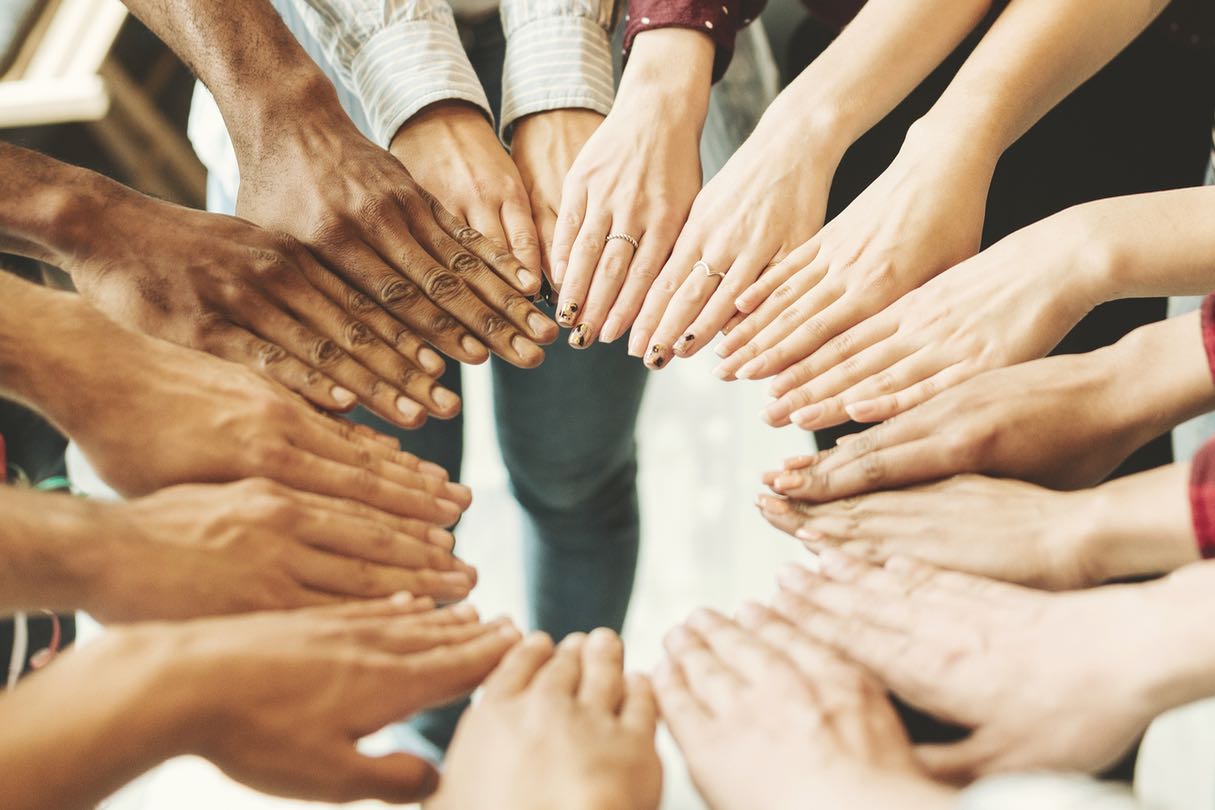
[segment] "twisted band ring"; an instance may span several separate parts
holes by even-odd
[[[725,273],[717,271],[713,271],[709,264],[703,260],[699,260],[692,266],[692,271],[694,272],[698,269],[703,270],[706,278],[719,277],[723,279],[725,278]]]
[[[639,247],[639,243],[637,239],[630,235],[622,232],[619,232],[608,235],[605,241],[605,245],[613,239],[621,239],[627,241],[636,251]]]

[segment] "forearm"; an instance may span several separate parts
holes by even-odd
[[[0,700],[0,768],[5,776],[0,782],[0,805],[11,810],[71,810],[93,808],[108,795],[164,759],[179,753],[178,723],[188,723],[185,706],[172,695],[178,686],[154,675],[163,668],[164,653],[136,638],[132,631],[111,631],[106,637],[83,648],[67,652],[42,672],[37,672]]]
[[[799,126],[815,132],[829,132],[844,149],[889,113],[958,46],[990,10],[991,0],[935,0],[910,4],[904,0],[870,0],[830,46],[783,91],[763,118],[773,126]]]
[[[1210,644],[1210,615],[1215,603],[1215,561],[1206,561],[1188,567],[1162,580],[1143,586],[1143,618],[1139,640],[1131,639],[1127,646],[1142,664],[1140,692],[1144,703],[1154,715],[1178,706],[1215,695],[1215,645]]]
[[[672,126],[691,126],[698,132],[702,131],[708,110],[714,54],[713,40],[699,32],[677,28],[665,28],[639,33],[636,37],[630,61],[622,76],[615,105],[624,107],[640,99],[658,99],[664,116],[660,123]]]
[[[126,5],[185,62],[213,94],[233,139],[238,158],[253,152],[260,153],[272,149],[274,134],[287,125],[303,126],[309,121],[318,121],[322,127],[336,120],[354,128],[340,108],[333,86],[294,38],[275,9],[265,0],[229,4],[220,0],[127,0]]]
[[[928,130],[938,138],[964,138],[972,147],[998,156],[1053,107],[1107,63],[1149,25],[1168,0],[1013,0],[991,27],[932,109],[914,127]]]

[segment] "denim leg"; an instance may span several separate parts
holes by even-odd
[[[524,512],[524,552],[531,625],[559,639],[572,632],[603,626],[622,629],[633,586],[640,535],[636,481],[637,457],[634,433],[647,373],[641,363],[627,355],[624,341],[577,351],[561,340],[547,348],[546,361],[537,369],[522,371],[494,358],[495,414],[500,445],[514,493]]]

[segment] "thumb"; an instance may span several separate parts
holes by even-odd
[[[352,750],[346,768],[351,789],[349,800],[366,799],[376,799],[393,804],[418,802],[432,794],[438,788],[439,776],[434,766],[419,757],[403,753],[396,753],[380,756],[368,756]]]
[[[994,756],[995,750],[981,732],[975,732],[960,742],[945,744],[924,744],[916,746],[915,751],[917,757],[926,770],[935,778],[957,784],[969,783],[981,775]]]

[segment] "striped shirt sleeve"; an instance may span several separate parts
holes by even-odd
[[[509,141],[511,127],[519,118],[534,113],[563,108],[586,108],[607,115],[614,99],[614,84],[610,37],[614,22],[614,0],[502,0],[501,12],[506,40],[506,55],[503,72],[501,126],[503,139]]]
[[[310,34],[318,40],[341,82],[360,98],[372,128],[372,137],[386,148],[402,124],[427,105],[443,100],[463,100],[480,107],[492,121],[492,114],[488,100],[462,46],[451,8],[446,0],[288,0],[298,12]]]

